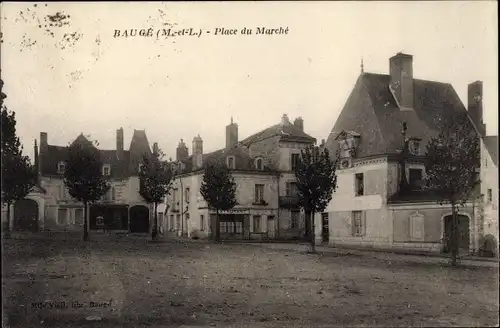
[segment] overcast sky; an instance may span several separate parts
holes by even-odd
[[[123,126],[127,150],[134,129],[145,129],[150,143],[157,141],[166,154],[173,157],[179,138],[187,141],[190,152],[193,136],[201,134],[206,152],[225,146],[225,127],[232,115],[238,125],[240,139],[278,122],[284,112],[292,119],[302,115],[306,132],[319,140],[326,139],[360,72],[360,61],[363,56],[365,72],[388,73],[390,57],[400,51],[414,55],[414,77],[451,83],[466,106],[467,83],[482,79],[484,87],[485,120],[489,134],[498,134],[497,1],[397,2],[308,2],[209,3],[97,3],[1,3],[2,33],[1,64],[7,108],[17,111],[18,132],[28,154],[32,156],[32,145],[42,131],[47,132],[49,144],[66,145],[82,132],[99,141],[101,148],[114,149],[116,129]],[[114,38],[115,30],[152,28],[154,32],[168,27],[202,29],[201,37],[156,38],[152,37]],[[216,28],[237,29],[252,28],[254,35],[212,35]],[[257,27],[288,28],[288,35],[255,35]],[[71,16],[60,21],[70,23],[61,27],[48,24],[45,18],[58,12]]]

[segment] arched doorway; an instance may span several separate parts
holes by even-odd
[[[149,233],[149,209],[145,206],[141,205],[137,205],[130,208],[130,231],[140,233]]]
[[[14,205],[14,225],[13,229],[19,231],[38,231],[38,214],[39,216],[38,204],[36,201],[29,199],[23,199],[18,201]]]
[[[469,251],[470,241],[470,237],[469,216],[457,214],[458,224],[458,244],[460,250]],[[444,250],[445,252],[449,252],[451,250],[451,246],[450,242],[451,242],[452,215],[448,215],[444,217],[444,241],[445,239]]]

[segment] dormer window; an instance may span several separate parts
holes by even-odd
[[[420,153],[420,145],[421,139],[419,138],[410,138],[408,144],[408,149],[411,154],[415,155],[419,155]]]
[[[234,156],[230,156],[226,158],[228,159],[227,160],[226,163],[228,168],[230,169],[234,169],[235,167],[235,160]]]
[[[261,158],[256,158],[255,161],[255,166],[257,170],[263,170],[263,159]]]
[[[65,170],[66,164],[64,161],[60,161],[58,164],[57,169],[57,173],[60,174],[64,174]]]
[[[359,134],[353,131],[343,131],[337,136],[336,140],[338,141],[340,149],[340,158],[350,158],[355,157],[359,142],[360,138]]]
[[[104,164],[102,168],[102,175],[105,176],[110,176],[110,165],[108,164]]]

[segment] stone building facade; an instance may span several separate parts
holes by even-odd
[[[167,198],[162,215],[166,229],[179,235],[209,237],[214,231],[214,211],[208,208],[200,192],[205,163],[221,161],[229,167],[237,185],[236,197],[238,205],[231,210],[221,213],[221,237],[226,239],[301,238],[307,233],[307,227],[303,213],[298,206],[298,199],[294,183],[295,179],[293,169],[301,150],[315,143],[315,139],[305,133],[303,121],[300,117],[291,122],[285,113],[280,123],[265,129],[241,141],[238,140],[238,125],[232,121],[226,128],[226,147],[211,153],[203,153],[203,141],[199,135],[193,138],[191,156],[183,140],[179,143],[175,165],[178,170],[173,183],[174,189]]]
[[[143,155],[152,153],[144,130],[134,130],[129,150],[124,150],[123,135],[123,129],[119,128],[116,135],[116,150],[99,150],[102,164],[102,174],[109,182],[112,188],[98,201],[89,206],[89,218],[88,222],[90,230],[107,230],[141,232],[150,232],[151,206],[144,202],[138,192],[139,188],[138,168]],[[40,147],[35,140],[34,150],[35,156],[35,165],[38,171],[38,184],[27,197],[12,206],[11,217],[11,227],[16,231],[77,231],[82,229],[84,218],[83,204],[73,199],[69,194],[64,184],[64,172],[66,165],[67,147],[48,144],[48,135],[45,131],[40,136]],[[95,146],[82,133],[72,142],[86,144],[94,148]]]
[[[366,73],[362,71],[325,144],[330,153],[339,153],[340,158],[337,170],[337,189],[324,213],[315,215],[316,241],[341,246],[414,250],[434,252],[448,251],[451,216],[451,206],[439,205],[440,195],[422,190],[422,182],[425,178],[424,155],[428,140],[437,135],[443,127],[442,123],[456,114],[467,110],[450,84],[413,78],[413,56],[399,53],[389,59],[389,75]],[[479,244],[477,204],[473,199],[459,213],[460,248],[464,252],[476,252]],[[473,82],[469,87],[469,99],[479,91]],[[475,116],[474,103],[469,103],[469,117]],[[409,187],[403,190],[400,185],[404,176]],[[475,133],[473,122],[463,127]]]

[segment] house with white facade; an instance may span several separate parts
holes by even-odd
[[[139,193],[139,180],[138,176],[139,164],[144,154],[151,154],[151,150],[144,130],[134,130],[129,150],[124,150],[123,129],[119,128],[116,134],[116,149],[110,150],[99,150],[102,164],[102,174],[109,182],[112,188],[98,201],[89,206],[89,218],[88,223],[90,230],[109,230],[133,232],[149,232],[151,227],[151,206],[145,203]],[[11,209],[11,226],[14,231],[72,231],[81,230],[84,222],[84,213],[83,204],[73,199],[64,184],[64,172],[66,167],[67,147],[49,144],[47,132],[41,132],[39,148],[36,141],[34,146],[35,164],[38,171],[38,179],[37,184],[28,196],[14,204]],[[81,143],[91,147],[97,147],[81,133],[72,143]]]
[[[237,204],[233,209],[220,213],[220,229],[221,239],[301,238],[308,232],[308,226],[304,219],[304,214],[298,206],[298,199],[293,170],[299,158],[301,149],[314,144],[316,140],[304,132],[302,118],[298,118],[292,123],[285,113],[280,122],[240,141],[238,139],[238,125],[232,121],[226,128],[226,147],[213,152],[203,153],[203,141],[199,135],[194,137],[192,143],[192,154],[189,155],[188,149],[182,138],[177,149],[177,157],[174,165],[177,169],[173,184],[173,190],[167,198],[162,215],[165,229],[182,236],[208,238],[215,230],[215,211],[209,207],[201,195],[200,190],[205,164],[221,160],[229,168],[237,186],[236,193]]]
[[[435,252],[447,251],[451,224],[451,206],[439,205],[440,195],[422,190],[421,184],[425,177],[424,156],[426,144],[430,138],[437,136],[445,121],[458,113],[467,111],[453,87],[447,83],[416,79],[413,70],[413,56],[399,53],[389,59],[389,74],[372,74],[362,70],[324,146],[332,153],[339,151],[340,157],[337,173],[337,189],[324,213],[318,213],[315,218],[316,235],[317,241],[340,246],[412,250]],[[462,253],[476,252],[479,245],[478,225],[476,221],[474,199],[459,211],[459,242]],[[473,82],[469,87],[469,98],[473,98],[479,90]],[[474,128],[471,124],[463,127],[474,135]],[[471,102],[469,110],[474,111],[475,102]]]

